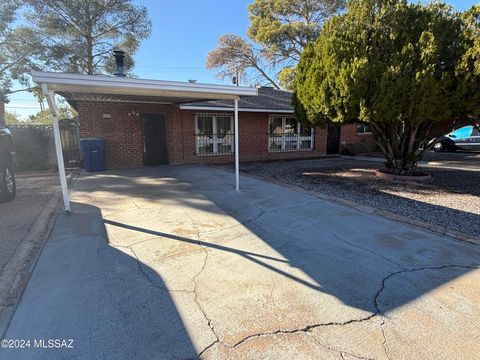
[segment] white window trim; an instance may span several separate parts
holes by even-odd
[[[229,155],[234,154],[234,144],[233,135],[234,137],[233,128],[233,117],[231,114],[227,114],[221,113],[222,114],[203,113],[195,114],[195,147],[197,156],[204,156],[225,155]],[[198,125],[198,117],[212,117],[212,139],[207,142],[213,144],[213,152],[206,154],[200,154],[199,149],[200,144],[199,141],[200,131]],[[219,142],[217,136],[218,125],[217,124],[217,117],[230,117],[230,128],[232,132],[232,140],[230,146],[230,152],[226,153],[218,153],[218,146]],[[204,141],[201,145],[205,145]],[[220,143],[224,142],[222,140]]]
[[[358,126],[370,126],[366,124],[358,124],[357,122],[356,127],[356,134],[360,136],[365,135],[370,135],[372,134],[371,130],[368,132],[358,132]]]
[[[311,127],[311,132],[310,136],[301,136],[300,130],[301,128],[301,124],[294,116],[288,115],[281,116],[277,115],[270,115],[268,121],[268,144],[267,144],[269,152],[290,152],[305,151],[309,151],[313,150],[314,146],[314,129],[315,128]],[[278,138],[278,136],[270,134],[270,121],[274,118],[282,118],[282,146],[281,150],[271,150],[272,138]],[[287,135],[285,132],[286,123],[287,119],[295,119],[297,122],[297,134]],[[286,139],[293,136],[297,138],[297,145],[295,149],[286,149]],[[300,146],[301,142],[306,140],[310,140],[310,148],[301,148]]]

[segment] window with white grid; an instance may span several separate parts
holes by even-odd
[[[292,116],[283,116],[271,115],[269,118],[269,133],[268,150],[271,152],[281,152],[292,151],[309,150],[313,149],[313,130],[311,127],[304,125],[299,122]]]
[[[196,130],[195,134],[196,144],[196,152],[198,156],[221,155],[228,155],[234,153],[234,143],[233,120],[233,116],[229,114],[195,114],[195,124]]]

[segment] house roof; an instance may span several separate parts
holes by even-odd
[[[215,100],[220,99],[229,100],[238,99],[242,96],[253,97],[257,95],[257,89],[252,87],[239,87],[235,86],[158,80],[143,79],[96,75],[83,75],[66,73],[44,72],[32,72],[33,80],[49,90],[64,96],[72,105],[79,101],[139,102],[172,103],[180,104],[185,102]]]
[[[292,103],[292,92],[266,87],[260,87],[258,90],[258,96],[242,96],[239,100],[239,111],[248,112],[268,112],[291,113],[295,112]],[[180,104],[180,109],[198,110],[221,111],[233,111],[233,100],[228,100],[220,99],[218,100],[202,101]]]

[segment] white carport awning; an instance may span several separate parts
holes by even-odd
[[[64,73],[44,72],[32,72],[33,81],[39,84],[46,84],[49,90],[59,94],[64,93],[73,97],[100,96],[104,95],[111,98],[126,101],[142,101],[172,103],[180,103],[198,100],[231,99],[237,99],[241,96],[258,96],[258,90],[253,87],[243,87],[224,85],[169,81],[143,79],[97,75],[84,75]]]
[[[230,99],[234,100],[235,126],[235,166],[236,190],[239,191],[239,160],[238,137],[238,99],[242,96],[258,96],[257,88],[249,87],[170,81],[129,78],[125,77],[115,77],[99,75],[85,75],[49,72],[32,72],[33,81],[40,85],[46,97],[52,115],[55,144],[65,211],[70,212],[70,207],[58,122],[57,111],[54,97],[55,93],[63,96],[72,102],[83,100],[91,100],[115,102],[138,102],[171,103],[178,104],[195,101],[207,100]]]

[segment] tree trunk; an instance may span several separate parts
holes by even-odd
[[[417,166],[417,159],[409,156],[404,156],[406,157],[394,158],[390,161],[387,161],[385,165],[387,169],[391,173],[396,175],[407,176],[412,176],[416,172]]]
[[[93,42],[91,36],[89,36],[91,35],[87,36],[87,50],[86,63],[87,73],[88,75],[92,75],[94,74],[93,57]]]
[[[5,102],[3,97],[1,95],[0,97],[0,126],[2,126],[6,125],[5,116]]]
[[[418,126],[411,127],[408,123],[398,127],[391,125],[382,126],[379,124],[369,123],[375,141],[386,158],[385,167],[391,174],[405,176],[410,176],[414,175],[417,169],[417,165],[420,155],[419,147],[423,143],[417,139],[418,133]],[[422,135],[429,136],[424,134]]]

